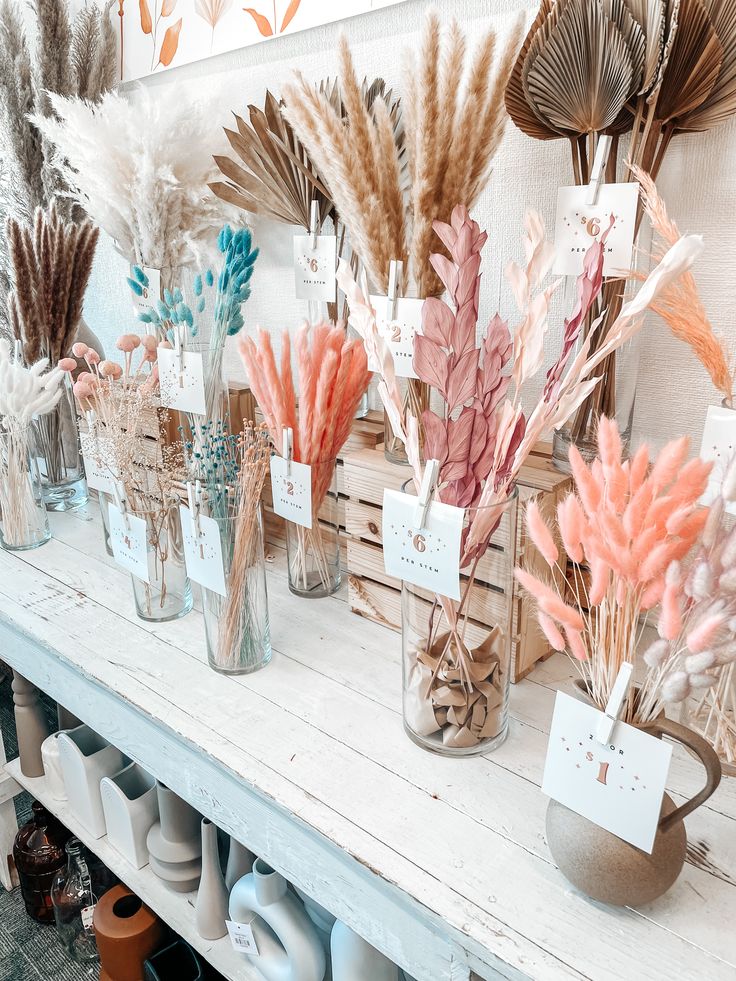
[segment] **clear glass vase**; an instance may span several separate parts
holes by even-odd
[[[430,407],[430,386],[416,379],[404,378],[397,378],[405,415],[412,414],[417,420],[421,421],[423,412]],[[384,455],[389,462],[408,466],[408,462],[405,447],[401,440],[394,435],[389,416],[384,411]],[[422,442],[422,428],[420,422],[420,447]]]
[[[137,510],[131,505],[130,512],[146,520],[147,532],[148,582],[132,575],[132,579],[137,615],[143,620],[160,622],[174,620],[186,615],[192,609],[192,594],[190,581],[186,573],[183,548],[183,539],[178,501],[174,500],[151,510]]]
[[[110,495],[98,490],[98,503],[101,517],[104,543],[106,551],[109,556],[114,557],[114,554],[111,543],[109,517],[109,508],[111,501]]]
[[[93,963],[99,960],[92,918],[96,898],[93,891],[91,872],[82,843],[77,838],[71,838],[66,845],[68,860],[66,867],[58,873],[52,886],[51,895],[56,926],[59,938],[74,961],[81,964]]]
[[[88,501],[88,492],[79,440],[76,415],[71,387],[65,382],[61,399],[52,411],[39,417],[34,423],[37,435],[38,464],[41,475],[44,501],[48,510],[63,511],[78,508]]]
[[[21,425],[11,418],[0,419],[0,545],[7,550],[23,550],[36,548],[50,539],[50,530],[47,513],[43,499],[36,444],[36,429],[31,425]]]
[[[517,528],[517,492],[508,499],[485,508],[466,509],[463,554],[460,571],[460,601],[453,601],[403,581],[402,587],[403,726],[412,740],[425,749],[447,756],[467,756],[485,754],[499,747],[508,733],[508,705],[512,651],[513,582]],[[469,527],[477,520],[487,531],[476,547],[470,550]]]
[[[259,506],[252,521],[246,515],[218,518],[226,587],[226,596],[204,587],[202,591],[206,641],[209,665],[216,671],[231,674],[251,673],[268,664],[271,659],[270,625],[268,611],[264,551],[262,514]]]
[[[296,595],[313,598],[321,598],[335,593],[341,584],[339,527],[339,503],[336,460],[321,462],[311,466],[312,494],[312,527],[308,528],[286,521],[288,576],[289,589]]]

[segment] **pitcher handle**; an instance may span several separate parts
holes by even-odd
[[[722,773],[720,760],[711,745],[697,733],[684,725],[663,717],[641,728],[655,735],[664,734],[680,742],[693,751],[700,760],[706,770],[706,784],[700,792],[670,813],[660,818],[659,829],[665,831],[689,814],[702,804],[714,793],[720,782]]]

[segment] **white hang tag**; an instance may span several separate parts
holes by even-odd
[[[109,437],[97,432],[79,432],[80,446],[84,462],[87,484],[89,488],[113,496],[117,472],[112,462],[114,458],[111,441]]]
[[[133,292],[134,310],[137,313],[144,312],[150,307],[155,307],[158,301],[161,297],[161,270],[150,267],[141,266],[142,271],[148,280],[148,286],[146,287],[140,284],[143,294],[139,296]],[[130,279],[137,282],[131,266],[130,273]]]
[[[198,415],[206,415],[206,409],[203,357],[199,352],[184,351],[181,355],[181,371],[179,363],[179,354],[173,349],[158,346],[159,381],[162,406]]]
[[[333,235],[317,235],[315,249],[311,248],[311,235],[295,235],[293,243],[296,298],[312,301],[336,302],[336,292],[337,238]]]
[[[398,297],[395,303],[393,320],[387,321],[387,309],[388,301],[385,296],[371,295],[370,302],[376,313],[376,325],[379,333],[386,342],[393,356],[397,377],[414,378],[418,377],[413,368],[414,340],[415,335],[421,332],[423,299]],[[369,371],[379,371],[380,367],[370,358]]]
[[[150,582],[148,564],[147,533],[146,520],[129,512],[125,516],[115,503],[110,502],[108,509],[111,546],[116,563],[144,582]]]
[[[651,854],[657,829],[672,753],[672,745],[621,721],[616,722],[608,742],[604,745],[595,738],[604,715],[599,709],[558,691],[555,705],[542,785],[543,793],[620,838]]]
[[[417,498],[412,495],[385,489],[383,500],[383,553],[386,574],[390,575],[454,600],[460,600],[460,552],[464,515],[464,509],[433,500],[426,513],[425,522],[421,528],[416,525]]]
[[[273,505],[274,512],[287,520],[307,528],[312,528],[311,485],[311,469],[309,465],[292,461],[288,462],[281,456],[271,455],[270,465]]]
[[[579,276],[582,272],[586,252],[609,226],[612,214],[615,220],[604,245],[603,276],[612,276],[628,271],[631,265],[639,191],[639,182],[601,184],[595,204],[588,204],[589,187],[585,185],[559,188],[555,226],[555,239],[556,257],[553,272],[559,275]]]
[[[216,520],[211,517],[200,514],[198,519],[199,535],[189,508],[181,503],[179,507],[182,526],[185,562],[188,576],[202,586],[221,595],[226,596],[226,587],[219,527]]]
[[[226,925],[233,949],[238,952],[247,954],[253,957],[259,956],[259,952],[252,928],[250,923],[242,923],[226,920]]]
[[[81,919],[83,927],[86,931],[91,931],[93,928],[93,924],[95,904],[85,907],[81,911]]]
[[[705,461],[713,463],[706,490],[700,500],[701,505],[710,506],[720,495],[721,485],[726,469],[736,452],[736,411],[723,406],[709,405],[707,412],[699,456]],[[726,505],[726,511],[731,514],[736,514],[736,502],[731,502]]]

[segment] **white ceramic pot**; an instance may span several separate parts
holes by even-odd
[[[41,754],[47,787],[53,798],[58,801],[64,801],[67,797],[64,784],[64,779],[62,771],[58,738],[62,733],[56,731],[46,738],[41,746]]]
[[[331,934],[332,981],[399,981],[399,969],[388,958],[340,921],[336,921]]]
[[[151,828],[147,837],[150,868],[173,892],[190,892],[198,887],[202,868],[202,848],[200,827],[201,817],[194,808],[161,783],[157,783],[157,795],[160,818]]]
[[[201,878],[195,905],[195,922],[198,934],[203,938],[209,940],[216,940],[227,935],[226,921],[228,917],[228,893],[220,865],[217,829],[212,822],[205,818],[201,821],[202,867]]]
[[[146,841],[149,830],[159,817],[155,779],[137,764],[131,763],[118,773],[102,779],[100,789],[109,843],[135,868],[139,869],[148,864],[149,859]]]
[[[247,955],[267,981],[323,981],[326,970],[325,952],[316,930],[298,899],[289,891],[287,881],[260,859],[256,859],[252,872],[235,884],[230,896],[229,911],[230,919],[236,922],[250,923],[259,952],[257,958]]]
[[[103,777],[113,775],[127,765],[123,754],[104,740],[85,724],[60,734],[58,738],[60,757],[66,795],[72,810],[85,829],[97,839],[106,834],[105,820],[100,791],[100,782]]]

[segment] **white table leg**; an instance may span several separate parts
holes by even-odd
[[[0,882],[8,891],[19,884],[12,859],[13,844],[18,828],[13,798],[22,791],[20,787],[3,769],[6,760],[6,756],[1,728],[0,731]]]

